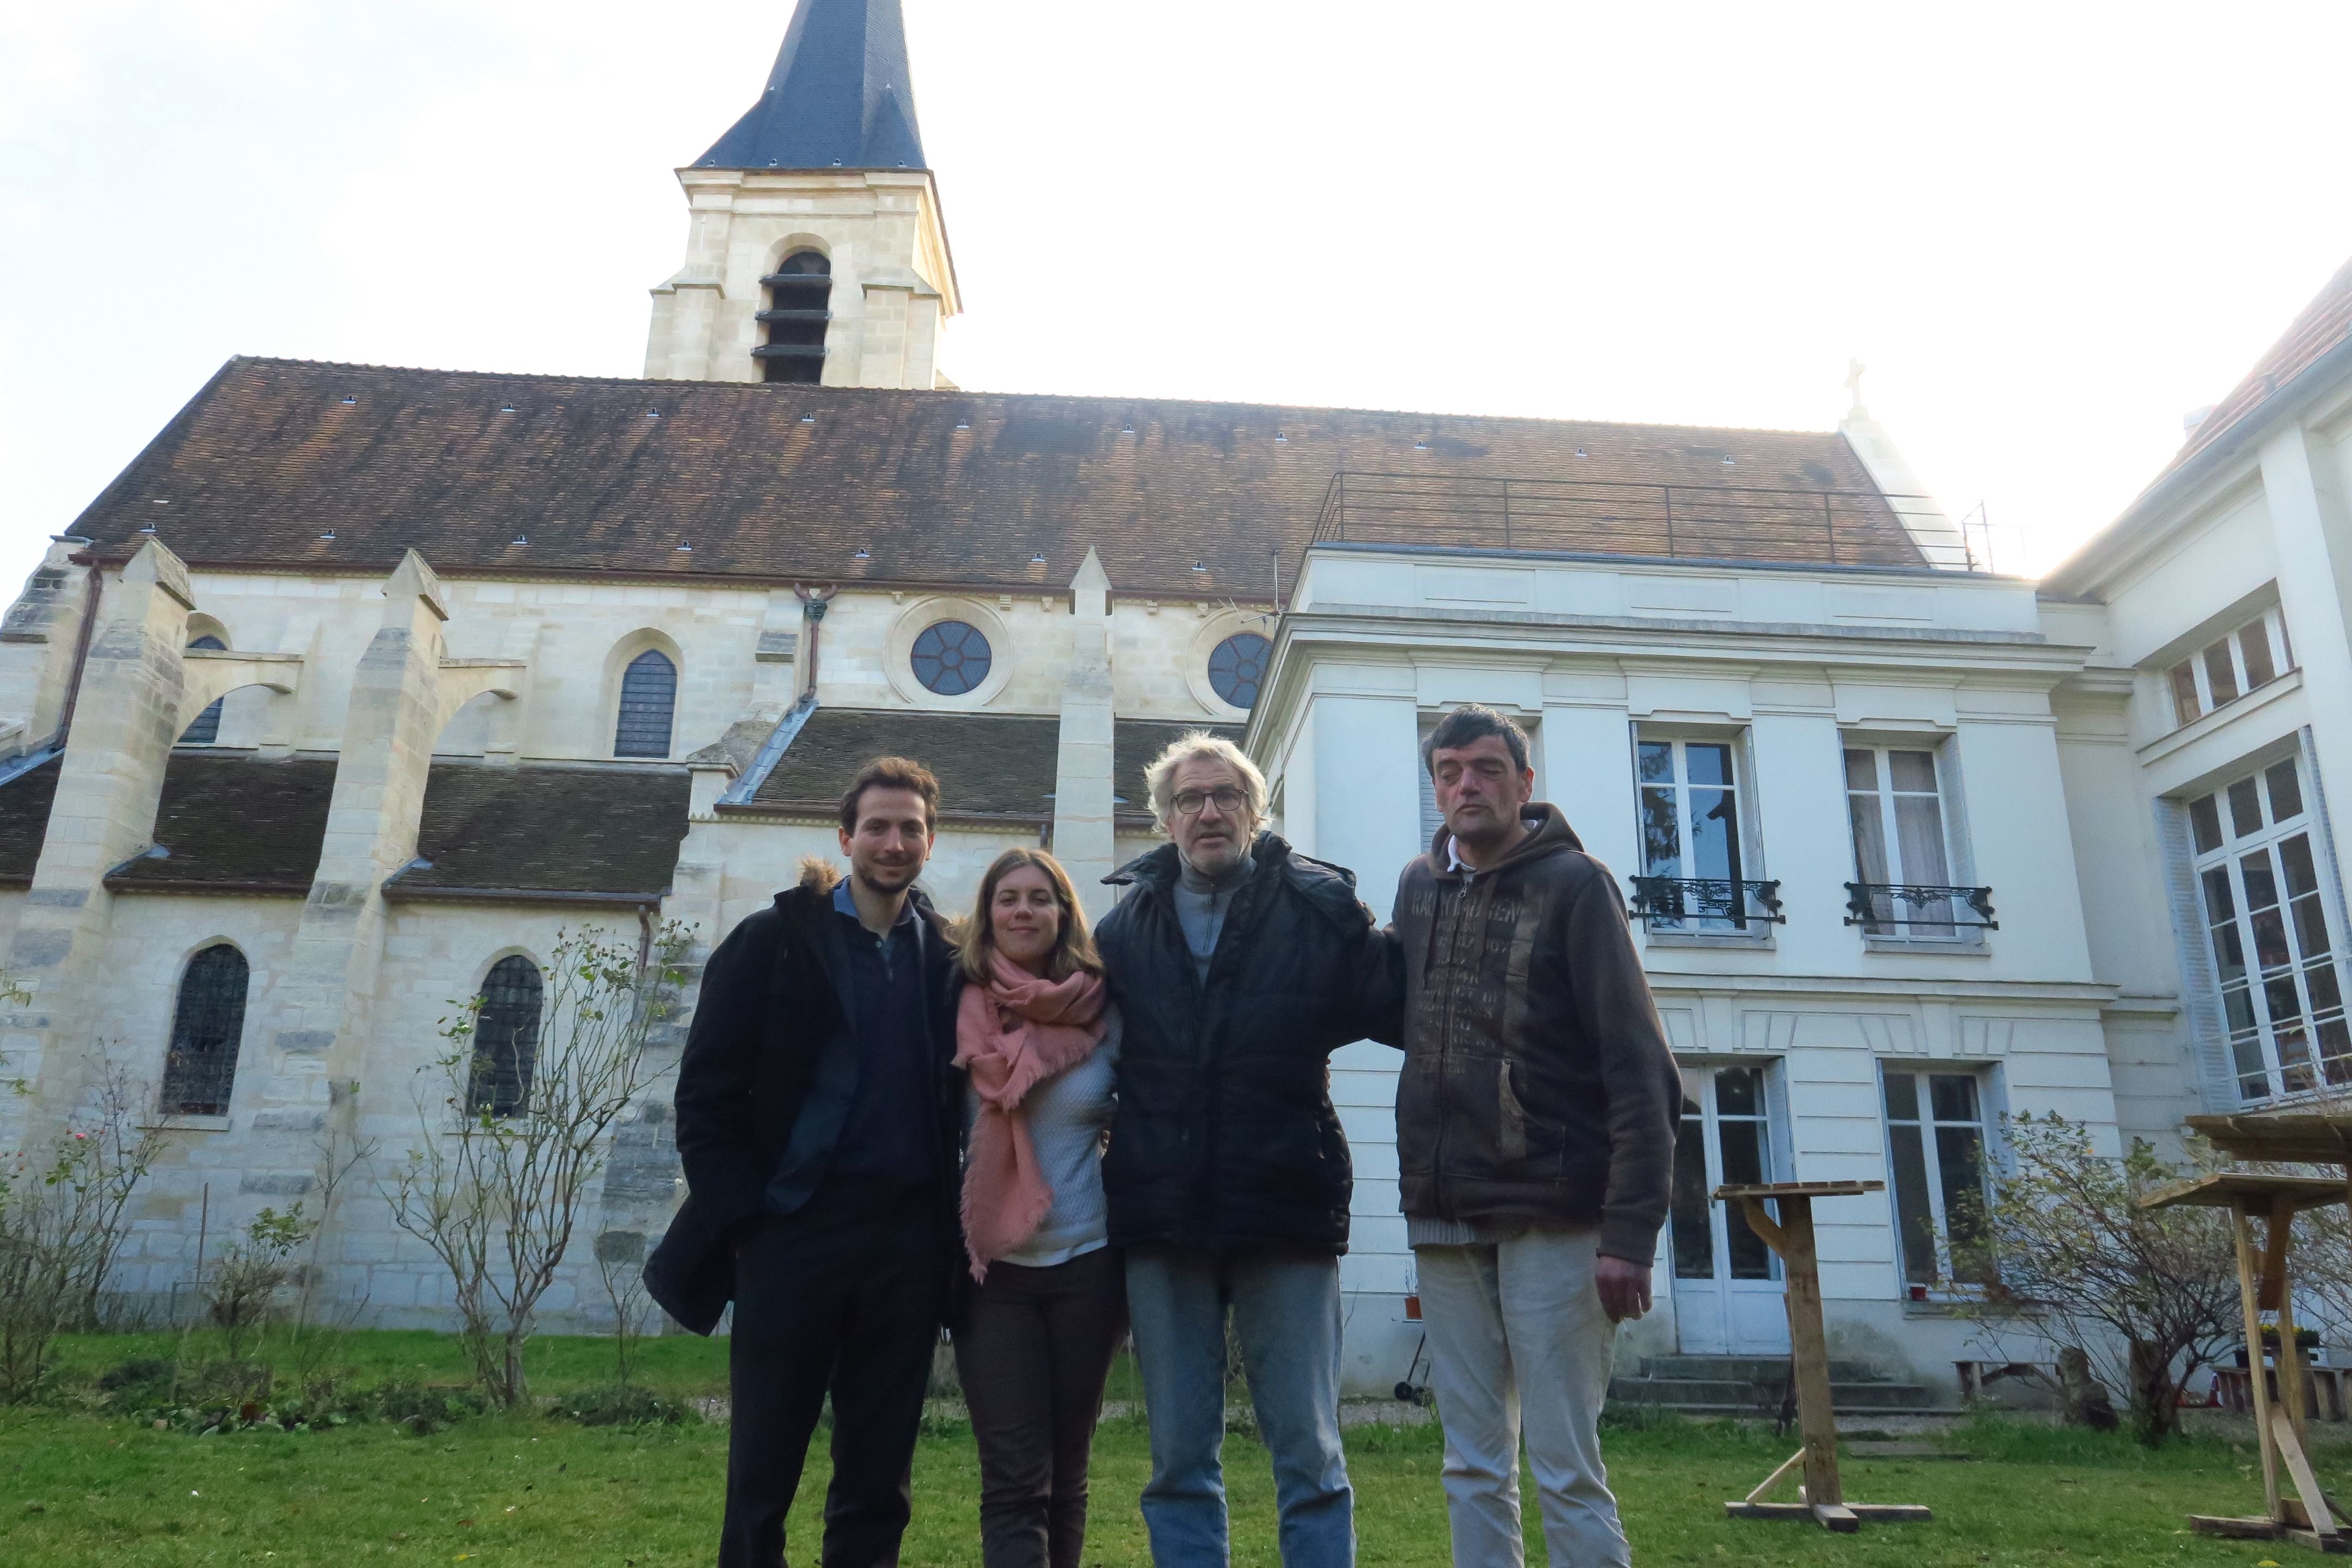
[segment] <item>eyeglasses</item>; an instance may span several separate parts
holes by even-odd
[[[1187,790],[1174,795],[1171,804],[1177,815],[1188,817],[1197,816],[1207,803],[1213,802],[1221,815],[1231,816],[1238,814],[1247,804],[1247,795],[1240,789],[1228,786],[1209,791]]]

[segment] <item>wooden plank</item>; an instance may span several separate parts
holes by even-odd
[[[2273,1303],[2281,1349],[2278,1359],[2279,1402],[2284,1408],[2299,1454],[2308,1452],[2306,1402],[2309,1396],[2304,1355],[2298,1344],[2289,1276],[2288,1249],[2294,1213],[2291,1204],[2275,1200],[2270,1221],[2264,1267],[2264,1289],[2277,1292]],[[2325,1524],[2326,1514],[2323,1507],[2315,1517]]]
[[[2268,1381],[2263,1374],[2261,1325],[2248,1201],[2242,1198],[2234,1201],[2231,1207],[2233,1250],[2240,1288],[2242,1321],[2250,1364],[2249,1388],[2263,1472],[2266,1512],[2273,1521],[2283,1521],[2275,1447],[2270,1434]]]
[[[2267,1205],[2268,1215],[2257,1303],[2262,1310],[2276,1312],[2286,1309],[2284,1300],[2287,1261],[2294,1207],[2290,1194],[2275,1193]],[[2282,1397],[2286,1395],[2283,1385]]]
[[[1933,1517],[1931,1509],[1925,1505],[1899,1505],[1849,1503],[1846,1507],[1857,1520],[1865,1522],[1929,1522]]]
[[[2210,1140],[2221,1152],[2238,1158],[2263,1162],[2298,1163],[2352,1164],[2352,1114],[2337,1113],[2253,1114],[2250,1115],[2200,1115],[2186,1118],[2188,1127]]]
[[[2281,1531],[2281,1537],[2300,1545],[2330,1554],[2344,1554],[2352,1552],[2352,1539],[2342,1535],[2322,1536],[2306,1530],[2289,1528]]]
[[[2189,1515],[2189,1525],[2195,1533],[2230,1539],[2276,1539],[2284,1529],[2278,1521],[2268,1517],[2242,1517],[2201,1516]]]
[[[1801,1435],[1806,1455],[1804,1468],[1807,1501],[1816,1506],[1843,1503],[1837,1460],[1836,1436],[1811,1200],[1803,1195],[1784,1195],[1780,1200],[1780,1230],[1785,1241],[1785,1305],[1790,1327],[1794,1379],[1797,1388]]]
[[[1801,1447],[1772,1472],[1748,1495],[1745,1500],[1750,1504],[1759,1502],[1793,1469],[1805,1458],[1805,1450]]]
[[[1714,1189],[1712,1195],[1716,1200],[1726,1201],[1749,1198],[1812,1197],[1855,1195],[1884,1190],[1885,1183],[1876,1179],[1803,1183],[1725,1184]]]
[[[2339,1533],[2330,1513],[2325,1493],[2310,1464],[2294,1423],[2284,1418],[2284,1413],[2274,1409],[2271,1413],[2271,1431],[2292,1479],[2304,1509],[2307,1529],[2322,1538],[2333,1538]]]
[[[2242,1198],[2266,1211],[2280,1196],[2291,1197],[2295,1210],[2322,1207],[2347,1201],[2346,1184],[2335,1178],[2284,1175],[2238,1171],[2224,1171],[2168,1182],[2147,1192],[2138,1201],[2141,1208],[2157,1209],[2177,1205],[2226,1207]]]
[[[1769,1249],[1786,1260],[1787,1242],[1780,1227],[1765,1211],[1763,1200],[1756,1198],[1738,1199],[1738,1209],[1748,1225],[1767,1245]]]
[[[1853,1510],[1840,1503],[1822,1502],[1811,1505],[1812,1515],[1823,1527],[1835,1532],[1849,1533],[1858,1531],[1860,1521]]]

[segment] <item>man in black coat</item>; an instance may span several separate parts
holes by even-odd
[[[1229,1551],[1221,1467],[1226,1318],[1229,1310],[1276,1479],[1285,1568],[1344,1568],[1353,1561],[1352,1500],[1338,1425],[1341,1315],[1338,1257],[1346,1250],[1352,1183],[1348,1145],[1328,1095],[1328,1054],[1364,1037],[1393,1038],[1402,1003],[1402,970],[1346,871],[1306,858],[1259,827],[1267,799],[1261,772],[1231,742],[1196,733],[1179,740],[1148,771],[1153,809],[1172,839],[1108,879],[1127,889],[1097,934],[1124,1026],[1116,1112],[1104,1169],[1111,1244],[1126,1248],[1129,1310],[1150,1425],[1153,1474],[1141,1500],[1158,1568],[1224,1568]]]
[[[932,846],[939,787],[919,763],[885,757],[863,770],[842,801],[840,842],[853,867],[846,881],[813,860],[800,883],[741,921],[709,958],[675,1091],[677,1137],[689,1196],[645,1271],[653,1298],[690,1330],[709,1333],[731,1299],[730,1466],[719,1560],[722,1568],[782,1568],[784,1521],[826,1394],[833,1397],[834,1430],[822,1559],[827,1568],[890,1568],[908,1519],[911,1459],[956,1248],[957,1105],[949,996],[953,957],[941,920],[914,885]]]

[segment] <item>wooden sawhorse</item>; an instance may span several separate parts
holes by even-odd
[[[2248,1384],[2258,1440],[2266,1507],[2264,1515],[2252,1517],[2189,1516],[2191,1528],[2200,1534],[2243,1539],[2288,1539],[2326,1552],[2352,1552],[2352,1542],[2336,1521],[2352,1522],[2352,1517],[2325,1493],[2307,1458],[2305,1369],[2296,1343],[2287,1264],[2294,1215],[2299,1211],[2347,1201],[2346,1184],[2339,1179],[2226,1172],[2171,1183],[2141,1197],[2141,1207],[2154,1209],[2183,1205],[2229,1209],[2249,1362],[2260,1362],[2263,1310],[2274,1311],[2281,1352],[2276,1371],[2277,1398],[2274,1402],[2258,1369]],[[2259,1213],[2267,1222],[2258,1266],[2251,1220]],[[2284,1465],[2296,1495],[2284,1496],[2278,1473]]]
[[[1924,1521],[1933,1517],[1926,1506],[1851,1503],[1843,1498],[1838,1468],[1837,1440],[1811,1209],[1815,1198],[1862,1194],[1885,1189],[1881,1181],[1727,1184],[1715,1189],[1714,1198],[1738,1206],[1748,1226],[1781,1258],[1802,1447],[1741,1500],[1724,1504],[1727,1518],[1807,1519],[1837,1531],[1854,1531],[1862,1521]],[[1800,1503],[1767,1502],[1765,1497],[1801,1464],[1803,1479]],[[1778,1203],[1777,1224],[1763,1206],[1767,1198]]]

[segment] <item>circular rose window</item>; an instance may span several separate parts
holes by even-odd
[[[981,630],[962,621],[948,620],[931,624],[913,641],[909,663],[918,680],[933,694],[948,697],[966,695],[978,688],[988,677],[992,658],[990,644]]]
[[[1210,655],[1209,676],[1212,687],[1222,699],[1236,708],[1252,709],[1257,700],[1270,653],[1269,639],[1255,633],[1240,633],[1223,640]]]

